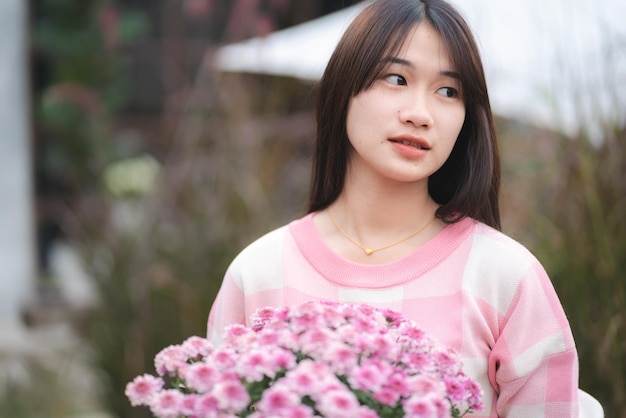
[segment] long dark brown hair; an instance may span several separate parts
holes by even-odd
[[[374,0],[353,21],[338,44],[317,87],[317,101],[316,105],[317,133],[313,165],[312,182],[308,212],[323,210],[337,199],[344,186],[351,146],[347,136],[346,121],[350,99],[370,87],[384,69],[384,58],[398,52],[409,33],[418,23],[427,22],[438,32],[446,46],[453,68],[459,73],[466,112],[464,123],[451,154],[442,167],[429,178],[429,195],[440,205],[436,216],[449,224],[469,216],[500,230],[500,221],[498,201],[500,177],[500,163],[492,114],[480,54],[470,29],[460,14],[445,0]]]

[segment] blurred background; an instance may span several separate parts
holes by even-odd
[[[131,408],[123,389],[134,376],[152,371],[155,353],[192,335],[204,335],[208,312],[227,265],[241,248],[264,232],[303,214],[309,181],[310,159],[314,137],[313,88],[329,52],[360,2],[344,0],[297,1],[293,0],[2,0],[0,10],[0,230],[0,417],[90,418],[147,417],[146,410]],[[483,53],[503,158],[502,212],[505,232],[526,245],[543,262],[565,306],[578,346],[581,363],[580,386],[602,402],[607,417],[626,417],[626,91],[626,34],[614,23],[626,14],[621,0],[603,0],[588,6],[580,0],[529,0],[514,7],[487,0],[456,1],[477,34]]]

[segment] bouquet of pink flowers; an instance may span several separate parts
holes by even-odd
[[[260,309],[252,316],[253,326],[232,325],[226,329],[223,342],[217,348],[204,338],[193,336],[181,344],[165,348],[154,358],[158,376],[145,374],[137,377],[127,385],[126,394],[133,405],[147,405],[155,416],[163,418],[187,417],[194,418],[216,417],[285,418],[332,417],[342,418],[409,417],[460,417],[471,411],[482,409],[482,392],[479,385],[463,373],[459,356],[420,329],[414,322],[391,310],[374,308],[368,305],[312,301],[298,306]]]

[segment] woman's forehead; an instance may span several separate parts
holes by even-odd
[[[416,24],[399,39],[400,42],[395,49],[391,44],[380,58],[382,64],[386,65],[396,64],[411,68],[416,67],[422,60],[434,60],[431,64],[436,65],[443,72],[455,72],[458,70],[454,66],[454,61],[451,57],[449,51],[446,41],[434,27],[428,22],[421,22]]]

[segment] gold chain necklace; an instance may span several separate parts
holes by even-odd
[[[434,217],[427,223],[416,231],[405,237],[397,241],[387,245],[374,249],[365,247],[357,241],[350,236],[336,221],[333,217],[328,208],[326,211],[331,221],[337,229],[344,237],[364,251],[367,256],[379,251],[392,247],[401,243],[417,235],[421,232],[434,221],[437,217]]]

